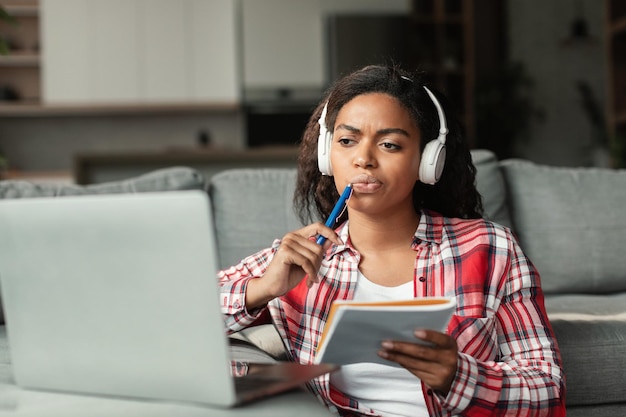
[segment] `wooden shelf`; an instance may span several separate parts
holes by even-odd
[[[5,10],[10,16],[17,17],[37,17],[39,14],[39,6],[36,4],[20,4],[16,3],[14,4],[7,2],[1,2]]]
[[[135,105],[135,104],[116,103],[79,105],[75,104],[67,105],[48,105],[35,102],[22,102],[16,101],[9,104],[0,104],[0,118],[15,117],[49,117],[82,116],[146,115],[196,113],[234,113],[241,110],[240,104],[236,103],[160,103]]]
[[[39,54],[40,40],[39,3],[33,0],[0,0],[1,5],[8,15],[13,17],[17,24],[0,24],[0,36],[4,36],[10,55],[0,56],[0,87],[5,91],[10,91],[10,97],[20,100],[37,101],[41,98],[41,59]],[[20,101],[2,101],[0,106],[9,106]]]
[[[72,172],[68,171],[32,171],[10,170],[0,172],[0,180],[13,180],[26,181],[36,183],[73,184],[74,182]]]
[[[26,66],[31,67],[38,67],[40,64],[40,58],[39,54],[15,52],[11,52],[11,54],[4,56],[0,56],[0,67],[22,67]]]

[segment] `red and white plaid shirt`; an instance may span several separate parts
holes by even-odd
[[[451,296],[456,297],[456,310],[447,332],[456,339],[459,351],[458,370],[449,394],[444,397],[421,384],[430,416],[565,416],[565,387],[560,354],[545,310],[539,275],[530,261],[522,252],[510,230],[482,219],[468,220],[449,218],[424,210],[412,244],[416,254],[413,293],[406,297]],[[306,365],[313,362],[315,353],[332,301],[338,299],[351,299],[355,291],[360,254],[350,245],[347,222],[337,230],[344,244],[330,246],[319,270],[320,282],[308,289],[304,280],[290,292],[268,303],[269,313],[281,336],[291,358]],[[267,310],[261,309],[250,312],[245,307],[245,290],[249,279],[262,277],[279,245],[279,239],[271,247],[245,259],[237,265],[219,272],[222,309],[229,332],[236,332],[254,323]],[[309,388],[332,409],[337,408],[341,414],[373,415],[372,411],[330,386],[329,375],[310,381]]]

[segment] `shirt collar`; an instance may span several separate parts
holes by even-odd
[[[439,213],[426,209],[422,209],[422,214],[420,217],[420,221],[417,229],[415,235],[416,240],[420,240],[440,244],[442,239],[444,224],[444,217]]]
[[[349,221],[345,221],[336,231],[339,237],[344,243],[340,245],[336,245],[334,244],[329,248],[328,257],[331,258],[340,253],[346,251],[351,253],[356,256],[359,256],[357,252],[350,242],[349,240],[348,225]]]
[[[444,217],[438,213],[426,209],[422,209],[419,223],[414,236],[414,244],[420,241],[425,241],[437,244],[441,244],[444,225]],[[337,234],[344,243],[341,245],[332,245],[328,254],[330,258],[342,252],[347,251],[351,252],[353,255],[358,256],[356,249],[352,245],[349,239],[349,235],[348,231],[349,221],[345,221],[337,230]]]

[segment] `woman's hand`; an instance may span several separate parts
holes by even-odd
[[[307,277],[307,283],[309,287],[318,281],[317,275],[324,253],[332,243],[338,244],[342,243],[334,230],[320,223],[315,223],[295,231],[287,233],[283,238],[267,270],[262,278],[249,281],[246,294],[246,303],[248,310],[261,307],[274,298],[283,295],[300,283],[303,278]],[[315,240],[318,235],[323,235],[328,240],[322,245],[318,245]]]
[[[432,389],[446,396],[449,392],[457,371],[458,349],[455,339],[446,334],[430,330],[416,330],[415,337],[430,344],[424,345],[415,343],[395,341],[383,341],[378,355],[388,360],[398,363],[420,379]]]

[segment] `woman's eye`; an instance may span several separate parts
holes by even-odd
[[[384,148],[388,150],[399,150],[401,147],[399,145],[392,143],[388,142],[384,142],[380,145]]]

